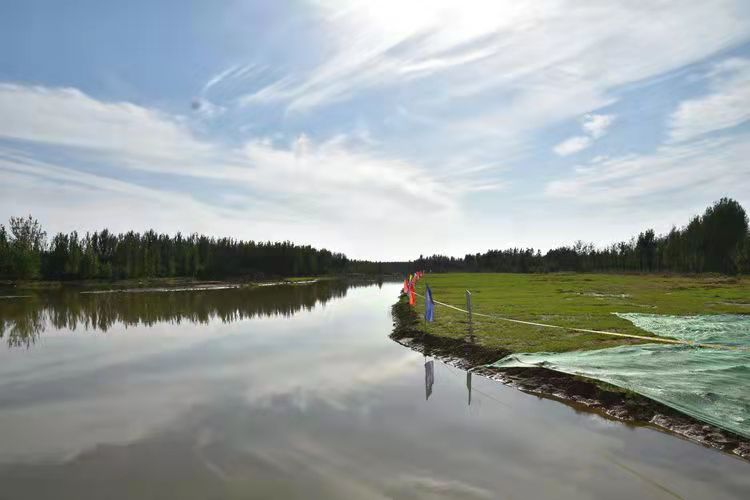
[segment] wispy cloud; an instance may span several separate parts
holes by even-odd
[[[241,67],[238,65],[233,65],[218,73],[213,76],[206,82],[201,91],[203,93],[207,92],[213,87],[217,85],[223,81],[238,70]]]
[[[678,145],[662,146],[653,153],[641,155],[634,154],[610,158],[599,158],[579,167],[568,177],[549,182],[544,189],[548,197],[574,199],[579,203],[606,206],[625,203],[636,204],[640,201],[653,203],[662,200],[677,201],[676,197],[700,199],[712,199],[731,193],[744,201],[748,201],[746,193],[750,192],[750,167],[746,160],[750,152],[750,143],[746,134],[737,140],[707,140]]]
[[[581,151],[589,147],[594,142],[589,136],[574,136],[556,145],[553,149],[555,153],[561,156],[567,156]]]
[[[99,151],[105,151],[132,164],[136,164],[145,169],[166,164],[175,159],[194,158],[208,159],[217,152],[215,147],[194,137],[183,117],[168,115],[159,111],[124,102],[105,102],[94,99],[74,88],[58,88],[9,84],[0,84],[0,109],[5,119],[0,120],[0,137]],[[181,168],[177,163],[171,166],[177,171]]]
[[[471,158],[482,164],[493,158],[521,157],[538,147],[534,136],[544,129],[591,113],[593,119],[582,132],[557,145],[557,154],[570,155],[583,150],[606,133],[613,117],[595,111],[615,103],[623,86],[650,79],[701,60],[747,39],[750,22],[750,11],[738,9],[736,0],[710,0],[685,4],[615,2],[603,6],[564,0],[544,0],[532,3],[440,0],[436,2],[354,1],[343,7],[339,1],[324,1],[311,4],[318,17],[323,47],[301,63],[285,66],[276,79],[263,86],[250,88],[236,99],[243,106],[257,106],[254,110],[280,109],[287,121],[311,119],[334,108],[337,114],[367,112],[373,119],[399,123],[395,110],[407,103],[411,114],[433,118],[408,131],[419,141],[441,146],[421,148],[419,157],[430,162]],[[362,99],[382,103],[384,118],[362,104]],[[414,146],[385,144],[403,154],[412,154]],[[533,160],[527,156],[519,164]]]
[[[595,114],[585,115],[582,125],[583,130],[589,134],[593,139],[597,139],[605,135],[609,128],[615,120],[615,115]]]
[[[123,206],[143,198],[166,207],[170,217],[189,219],[190,207],[203,214],[194,220],[253,220],[253,227],[264,227],[280,213],[287,216],[286,230],[296,234],[312,233],[327,221],[340,228],[341,234],[370,234],[361,241],[377,239],[377,235],[392,232],[389,228],[416,204],[435,220],[454,217],[460,210],[459,200],[469,192],[496,187],[470,178],[438,178],[422,166],[372,151],[360,141],[342,135],[318,143],[301,134],[290,144],[280,145],[258,138],[233,146],[198,139],[183,117],[170,115],[127,103],[108,103],[94,99],[77,90],[0,84],[0,111],[12,120],[0,122],[0,138],[62,149],[73,162],[70,166],[37,162],[21,145],[22,154],[3,148],[0,169],[14,175],[15,182],[24,184],[20,191],[27,192],[32,188],[21,177],[64,182],[74,190],[99,189],[111,197],[92,196],[70,197],[68,214],[78,205],[90,211],[97,201],[110,207]],[[128,171],[143,171],[157,175],[210,180],[222,188],[241,192],[245,195],[233,195],[233,209],[197,201],[189,191],[172,194],[165,189],[145,188],[118,179]],[[84,173],[75,163],[75,159],[87,163],[103,161],[100,175]],[[128,220],[140,215],[144,221],[157,221],[138,211],[128,212]],[[39,192],[33,207],[51,206],[41,200],[43,190]],[[300,231],[298,225],[309,224],[309,231]],[[408,227],[396,227],[396,231],[406,233]],[[274,231],[279,239],[290,237]],[[379,231],[368,231],[368,225]]]
[[[266,66],[254,63],[236,64],[232,65],[212,76],[208,79],[201,89],[200,94],[202,96],[215,93],[222,93],[222,91],[232,91],[236,87],[249,79],[256,77],[263,72],[267,70]]]
[[[676,142],[689,140],[712,132],[728,129],[746,122],[750,119],[750,59],[733,58],[721,62],[713,67],[706,76],[709,80],[709,93],[702,97],[683,101],[670,117],[669,122],[670,132],[669,136],[671,140]]]
[[[122,227],[161,224],[149,212],[160,212],[164,229],[204,230],[254,238],[295,240],[339,248],[355,256],[412,257],[418,251],[475,251],[477,246],[519,243],[515,237],[530,235],[526,241],[548,242],[550,229],[560,228],[563,210],[595,200],[623,200],[669,192],[667,177],[689,194],[745,185],[734,172],[746,172],[737,159],[741,130],[731,129],[747,120],[746,60],[738,57],[713,66],[702,78],[708,94],[685,100],[670,118],[674,94],[698,85],[677,86],[677,72],[693,72],[750,41],[750,9],[742,0],[589,3],[570,0],[542,0],[535,2],[464,0],[366,1],[312,0],[298,4],[292,17],[283,9],[246,19],[247,9],[232,9],[242,27],[233,33],[220,23],[201,27],[222,39],[188,63],[159,52],[148,59],[165,64],[164,72],[195,77],[172,94],[174,80],[151,81],[152,75],[134,75],[128,93],[99,86],[101,66],[87,68],[84,56],[75,77],[56,79],[75,83],[79,88],[19,84],[44,81],[31,70],[0,87],[0,147],[5,157],[0,207],[9,212],[21,205],[70,229],[73,221],[100,221],[107,214]],[[659,110],[648,122],[649,131],[638,131],[630,113],[654,103]],[[574,167],[569,163],[576,153],[595,147],[597,156],[613,156]],[[557,214],[543,227],[523,222],[536,210]],[[552,154],[564,156],[552,182],[544,165]],[[724,146],[692,144],[720,130]],[[550,148],[549,131],[575,125]],[[182,115],[171,112],[191,100],[197,108]],[[545,207],[535,205],[540,184],[546,186]],[[641,137],[663,138],[666,124],[671,147]],[[247,27],[260,28],[250,41]],[[110,207],[97,212],[96,203]]]
[[[581,3],[550,0],[527,5],[516,2],[452,1],[443,0],[427,4],[385,0],[380,2],[353,2],[343,12],[339,2],[327,1],[314,3],[321,12],[322,27],[329,35],[332,47],[325,59],[311,69],[293,69],[277,81],[246,96],[243,103],[272,102],[284,104],[291,111],[307,111],[348,98],[367,89],[411,85],[424,79],[439,80],[441,91],[452,97],[465,97],[502,89],[519,94],[535,93],[542,86],[579,88],[578,94],[604,94],[616,86],[650,77],[699,59],[740,41],[746,36],[747,19],[733,9],[734,1],[718,0],[674,6],[668,3],[610,4],[607,9]],[[660,30],[651,28],[658,21]],[[584,110],[590,103],[580,102]]]
[[[589,147],[598,139],[605,135],[608,129],[615,120],[615,115],[593,114],[589,114],[584,116],[581,126],[582,130],[589,135],[571,137],[553,147],[554,152],[560,156],[567,156],[581,151]]]
[[[189,194],[175,192],[142,186],[105,175],[87,173],[77,169],[36,160],[24,154],[12,153],[3,148],[0,152],[0,171],[4,181],[0,187],[0,213],[7,214],[31,211],[53,230],[92,230],[106,227],[116,231],[153,228],[171,232],[181,229],[185,231],[201,231],[211,234],[222,230],[227,231],[240,220],[237,212],[199,201]],[[18,198],[18,192],[23,193],[23,201]]]

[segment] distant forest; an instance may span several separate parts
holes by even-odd
[[[48,243],[46,233],[36,219],[30,217],[11,217],[8,230],[0,224],[0,279],[13,280],[43,279],[47,280],[116,279],[132,279],[178,277],[192,277],[202,279],[262,279],[282,277],[352,274],[378,275],[395,273],[404,274],[408,272],[411,264],[350,260],[343,254],[287,242],[266,242],[244,241],[231,238],[214,238],[196,234],[171,236],[154,232],[115,234],[107,230],[80,235],[76,232],[56,234]]]
[[[682,228],[673,227],[669,233],[659,236],[650,228],[630,240],[603,247],[579,241],[572,245],[552,249],[543,254],[539,250],[518,248],[488,251],[459,258],[436,255],[411,262],[375,262],[348,259],[344,254],[286,242],[266,242],[244,241],[231,238],[215,238],[197,234],[172,236],[155,232],[114,234],[107,230],[80,235],[76,232],[56,234],[50,242],[38,221],[32,217],[11,217],[8,229],[0,224],[0,279],[10,280],[23,279],[70,280],[89,279],[134,279],[168,277],[192,277],[202,279],[260,279],[281,277],[356,274],[376,275],[405,273],[418,269],[436,272],[552,272],[565,271],[717,273],[731,274],[750,273],[750,237],[747,214],[741,205],[732,199],[722,198]]]
[[[687,225],[681,228],[673,227],[667,234],[656,235],[654,229],[649,229],[630,239],[604,247],[579,241],[572,245],[552,249],[543,254],[539,250],[518,248],[489,251],[459,258],[436,255],[427,258],[421,257],[415,262],[416,268],[437,272],[507,272],[518,273],[572,271],[579,272],[652,272],[750,274],[750,237],[747,214],[741,205],[733,199],[723,198],[707,208],[702,216],[694,216]]]

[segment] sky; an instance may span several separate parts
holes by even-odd
[[[748,0],[627,1],[321,0],[65,2],[28,0],[0,4],[0,220],[31,213],[49,232],[100,229],[198,233],[258,240],[288,240],[344,252],[351,258],[398,260],[436,253],[460,256],[493,248],[530,247],[545,249],[582,240],[604,246],[653,227],[659,233],[684,224],[718,198],[729,195],[750,209],[750,8]]]

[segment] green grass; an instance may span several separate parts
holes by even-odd
[[[578,274],[571,273],[549,274],[505,274],[452,273],[448,274],[428,274],[418,283],[417,291],[423,295],[425,284],[430,284],[435,300],[465,308],[465,289],[472,292],[473,310],[476,312],[556,325],[646,335],[650,334],[615,316],[613,312],[630,312],[679,315],[733,313],[750,314],[750,279],[715,276],[692,277],[652,275]],[[493,319],[474,316],[473,331],[477,342],[488,347],[502,348],[515,352],[564,351],[580,349],[597,349],[642,341],[592,334],[515,324]],[[467,314],[437,305],[436,321],[427,325],[420,323],[429,333],[452,338],[466,338],[468,331]],[[424,300],[418,296],[416,306],[419,316],[423,318]]]

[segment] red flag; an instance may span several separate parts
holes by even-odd
[[[409,294],[409,304],[410,306],[414,306],[416,302],[416,298],[415,293],[413,289],[410,289]]]
[[[408,293],[409,289],[409,286],[407,278],[406,280],[405,278],[403,288],[403,292],[404,294]]]

